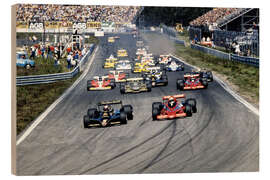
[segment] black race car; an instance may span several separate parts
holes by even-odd
[[[123,105],[121,100],[114,100],[116,101],[112,101],[102,102],[98,103],[96,108],[92,108],[88,109],[87,116],[86,114],[83,118],[83,122],[84,128],[93,127],[105,127],[117,124],[127,124],[127,120],[132,120],[133,118],[133,107],[130,105]],[[116,106],[116,109],[112,108]]]

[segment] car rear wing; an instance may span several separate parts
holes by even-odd
[[[99,80],[99,78],[100,76],[94,76],[93,79],[98,80]],[[107,76],[102,76],[101,75],[103,81],[105,79],[109,77]]]
[[[158,70],[162,69],[158,66],[154,67],[147,67],[146,69],[151,71],[154,70]]]
[[[200,74],[186,74],[185,73],[184,78],[196,78],[200,76]]]
[[[98,103],[98,106],[110,105],[115,104],[122,104],[122,101],[120,100],[113,100],[111,101],[103,101]]]
[[[134,78],[128,78],[126,79],[127,83],[129,81],[140,81],[144,80],[144,79],[140,77],[136,77]]]
[[[113,74],[124,73],[124,71],[108,71]]]
[[[177,95],[165,96],[164,95],[163,100],[170,100],[168,99],[172,97],[176,99],[182,98],[185,98],[185,95],[183,94],[179,94]]]
[[[130,63],[130,61],[128,60],[121,60],[116,63]]]

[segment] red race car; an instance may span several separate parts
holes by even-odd
[[[152,116],[153,120],[169,119],[173,119],[181,117],[188,117],[192,116],[192,113],[197,113],[196,100],[191,98],[181,102],[177,100],[180,98],[185,98],[185,96],[184,94],[180,94],[178,95],[164,96],[163,98],[163,102],[154,102],[152,105]]]
[[[208,87],[208,83],[207,79],[203,78],[200,77],[200,74],[192,74],[188,73],[184,75],[184,79],[177,79],[176,86],[178,87],[176,88],[180,90],[197,89],[206,89]]]
[[[126,80],[129,76],[129,74],[127,73],[122,72],[124,71],[110,71],[108,75],[107,74],[108,78],[108,79],[113,80],[116,82],[126,82]]]
[[[112,79],[108,79],[108,77],[106,76],[95,76],[92,80],[88,80],[87,83],[87,91],[105,90],[109,90],[115,88],[116,85],[114,80]]]

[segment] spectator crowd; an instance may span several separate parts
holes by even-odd
[[[215,8],[200,16],[192,21],[190,23],[191,26],[207,26],[214,25],[226,19],[226,17],[240,14],[240,11],[241,13],[243,9],[241,8]]]
[[[134,6],[111,6],[89,5],[70,5],[48,4],[17,4],[16,19],[18,21],[28,22],[55,21],[61,21],[65,22],[69,21],[74,22],[107,22],[124,23],[128,23],[132,21],[138,11],[140,7]]]
[[[60,60],[63,59],[62,52],[64,50],[64,46],[61,44],[54,45],[49,43],[48,42],[45,46],[43,43],[38,43],[31,46],[24,45],[22,49],[22,50],[27,52],[30,54],[29,58],[33,60],[37,58],[42,58],[43,60],[54,61],[54,65],[57,66],[61,64]],[[65,57],[66,55],[67,67],[68,69],[72,69],[70,68],[77,66],[81,59],[86,53],[87,51],[87,47],[86,45],[81,48],[73,48],[73,49],[69,46],[67,47]]]

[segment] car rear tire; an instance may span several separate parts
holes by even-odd
[[[83,118],[83,124],[84,128],[88,128],[90,126],[88,126],[90,123],[90,119],[88,115],[85,115]]]
[[[88,80],[87,83],[87,91],[90,91],[91,85],[91,80]]]
[[[177,89],[179,90],[183,90],[184,88],[184,80],[180,79],[178,79],[176,83]]]
[[[152,105],[152,109],[156,109],[155,108],[159,110],[160,112],[162,109],[162,103],[160,102],[153,102]]]
[[[207,72],[208,78],[210,81],[213,81],[213,75],[211,71],[209,71]]]
[[[186,104],[185,108],[185,112],[187,117],[191,117],[192,115],[192,107],[188,104]]]
[[[153,121],[157,120],[157,116],[159,115],[159,109],[155,108],[153,108],[152,111],[152,117]]]
[[[127,124],[127,117],[126,113],[122,111],[121,113],[120,111],[120,120],[121,124]]]
[[[206,90],[207,86],[208,88],[208,83],[206,79],[203,79],[202,82],[202,84]]]
[[[146,84],[147,90],[147,92],[151,92],[152,86],[151,82],[147,82]]]
[[[124,85],[120,85],[120,92],[121,94],[125,94],[125,86]]]
[[[123,107],[123,111],[126,113],[128,121],[129,120],[133,120],[133,107],[130,105],[124,105]]]
[[[91,108],[89,109],[88,109],[87,114],[91,120],[91,118],[96,118],[98,116],[98,112],[96,108]]]
[[[189,104],[191,106],[192,112],[192,113],[196,113],[197,112],[196,101],[195,99],[191,98],[186,100],[186,104]]]

